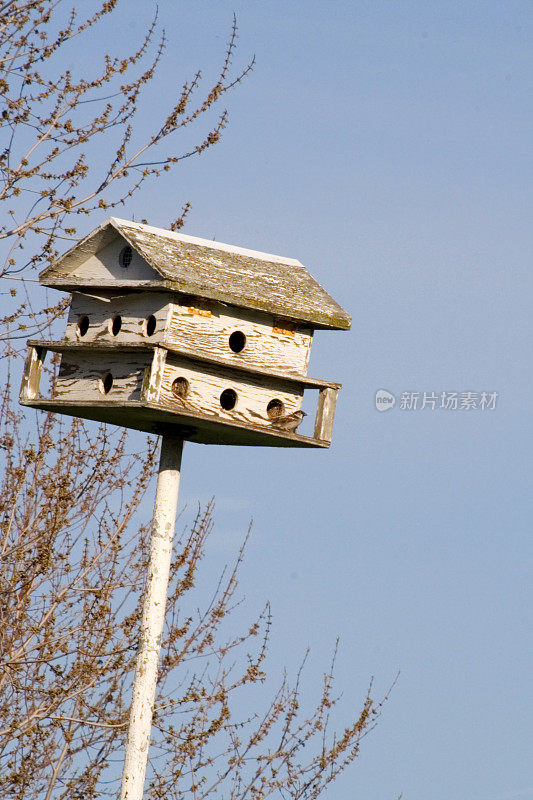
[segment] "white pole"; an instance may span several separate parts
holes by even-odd
[[[139,648],[137,658],[120,800],[142,800],[147,763],[161,640],[164,622],[178,495],[183,440],[174,435],[164,434],[162,438],[150,549],[148,571],[142,618]]]

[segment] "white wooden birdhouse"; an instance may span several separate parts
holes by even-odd
[[[326,447],[330,445],[334,410],[340,384],[306,377],[314,329],[349,329],[350,317],[311,277],[301,262],[114,218],[109,219],[39,275],[41,284],[73,293],[64,339],[57,341],[28,341],[28,355],[21,391],[23,405],[155,432],[169,426],[191,441],[214,444]],[[59,373],[48,398],[40,393],[41,366],[48,350],[61,354]],[[313,436],[298,435],[304,391],[318,389]]]

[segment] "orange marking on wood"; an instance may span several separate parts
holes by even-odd
[[[285,335],[294,337],[295,335],[295,329],[291,329],[279,327],[277,326],[273,326],[272,331],[273,333]]]
[[[188,306],[188,310],[190,313],[204,317],[211,317],[213,313],[209,310],[199,309],[199,308]]]

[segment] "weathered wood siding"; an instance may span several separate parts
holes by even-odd
[[[125,343],[143,341],[152,344],[167,343],[191,352],[224,359],[231,363],[262,369],[277,370],[298,376],[307,374],[312,340],[312,330],[281,321],[263,313],[230,307],[220,303],[193,298],[181,303],[171,293],[145,292],[114,293],[95,289],[94,295],[77,292],[73,294],[65,335],[66,340],[83,343],[106,342]],[[230,346],[230,335],[238,331],[242,332],[247,339],[241,352],[234,352]],[[147,320],[152,314],[156,320],[155,333],[150,337],[146,335]],[[117,336],[111,331],[114,317],[120,317],[121,326]],[[88,319],[88,331],[82,336],[78,327],[83,317]]]
[[[132,280],[148,280],[161,279],[160,274],[150,267],[138,252],[132,248],[132,260],[127,268],[120,265],[120,255],[123,249],[129,244],[125,239],[118,235],[114,240],[89,257],[81,264],[75,267],[69,274],[73,277],[78,277],[86,279],[96,286],[101,279]]]
[[[292,325],[278,320],[268,314],[241,309],[219,303],[192,298],[187,303],[173,303],[166,335],[166,342],[200,353],[225,359],[236,364],[282,371],[297,375],[306,375],[312,340],[312,329]],[[246,343],[242,352],[233,352],[229,343],[230,335],[239,330],[246,336]]]
[[[267,415],[267,404],[274,399],[280,400],[284,406],[284,414],[291,413],[301,407],[303,387],[296,387],[275,379],[258,376],[243,377],[242,373],[205,364],[196,364],[168,352],[163,370],[158,404],[176,411],[180,409],[199,412],[228,420],[233,420],[271,428],[271,420]],[[220,400],[221,393],[227,389],[233,389],[237,395],[237,403],[233,409],[225,410],[221,407]],[[189,386],[188,393],[185,399],[177,398],[171,388],[174,380],[181,377],[187,379]]]
[[[144,355],[129,354],[120,356],[95,357],[94,353],[67,352],[62,355],[59,375],[55,385],[52,397],[58,399],[97,401],[108,400],[114,403],[126,400],[136,400],[140,399],[145,368],[152,362],[152,353],[148,352]],[[114,383],[108,393],[103,393],[99,387],[106,373],[111,373]]]
[[[137,342],[141,340],[154,344],[163,340],[170,309],[169,293],[145,292],[132,292],[119,295],[95,289],[95,296],[79,293],[73,294],[65,335],[66,340],[82,342],[109,341],[120,343]],[[156,318],[155,333],[150,337],[146,336],[146,320],[151,314]],[[88,316],[89,327],[85,336],[80,336],[78,330],[79,322],[82,316]],[[112,319],[117,315],[121,317],[121,328],[116,337],[111,331]]]

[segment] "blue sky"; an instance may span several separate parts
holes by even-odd
[[[256,53],[255,72],[226,99],[231,121],[220,145],[140,193],[121,215],[165,227],[187,199],[193,204],[185,233],[300,259],[354,319],[351,333],[317,332],[309,373],[343,383],[331,450],[326,452],[186,446],[183,463],[182,502],[185,520],[200,499],[217,496],[217,519],[207,567],[214,572],[234,554],[252,516],[255,525],[241,586],[251,613],[270,598],[274,615],[271,673],[294,672],[307,646],[311,647],[306,693],[317,687],[337,634],[342,638],[336,678],[347,720],[357,709],[373,674],[378,697],[401,672],[377,728],[365,742],[359,760],[330,790],[328,798],[435,800],[533,800],[532,752],[531,441],[532,229],[531,225],[533,8],[530,2],[352,0],[334,2],[259,0],[160,2],[159,14],[169,40],[156,92],[146,104],[147,120],[166,107],[185,79],[201,66],[206,79],[216,76],[235,10],[240,34],[235,69]],[[400,409],[401,392],[498,392],[495,410]],[[151,3],[131,0],[122,6],[122,43],[136,42],[151,19]],[[396,407],[378,414],[373,397],[381,387],[398,396]]]

